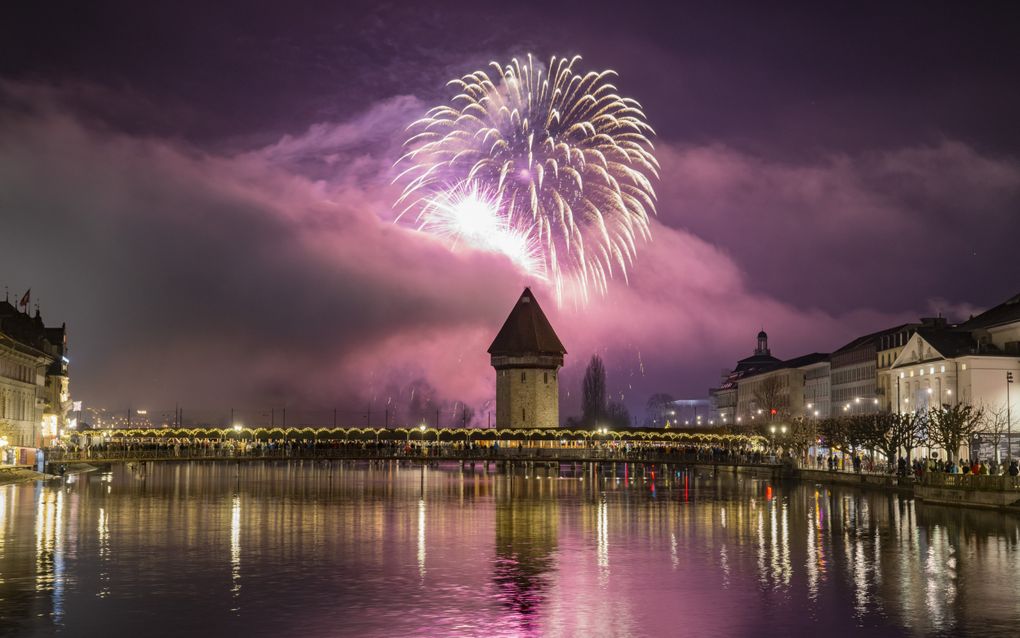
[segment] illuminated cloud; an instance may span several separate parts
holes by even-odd
[[[832,254],[844,232],[862,241],[872,233],[854,225],[882,223],[894,236],[908,228],[919,241],[939,241],[918,222],[931,216],[907,206],[913,197],[980,203],[982,214],[994,223],[1015,198],[1016,165],[986,158],[957,143],[795,168],[760,161],[721,146],[660,148],[664,172],[659,217],[652,221],[652,242],[641,248],[628,285],[618,279],[586,308],[554,307],[554,294],[499,255],[448,248],[444,242],[392,222],[390,176],[396,133],[421,106],[414,98],[387,99],[344,122],[312,125],[305,133],[234,153],[216,153],[159,137],[132,135],[95,125],[24,87],[6,86],[34,108],[0,110],[0,199],[7,231],[0,236],[0,268],[11,287],[33,287],[48,321],[69,322],[75,395],[95,404],[171,405],[178,400],[209,407],[295,405],[381,412],[388,403],[396,414],[406,414],[412,388],[420,388],[448,413],[464,401],[483,422],[494,384],[485,349],[524,285],[533,285],[569,352],[563,381],[565,417],[573,412],[582,363],[595,351],[606,355],[613,395],[628,402],[636,416],[650,392],[702,396],[722,368],[749,352],[758,327],[766,326],[779,357],[835,348],[865,330],[914,317],[925,306],[875,305],[839,277],[856,268],[870,279],[904,264],[892,253]],[[814,302],[792,304],[793,291],[806,286],[847,290],[847,302],[834,311],[827,294],[805,295]],[[819,247],[793,250],[800,227]],[[903,187],[888,175],[903,176],[908,166],[915,176]],[[955,173],[952,184],[925,185]],[[921,293],[927,299],[940,291],[934,284]],[[771,252],[757,242],[783,246]]]

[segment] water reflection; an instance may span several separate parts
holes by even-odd
[[[541,479],[521,481],[518,477],[506,479],[508,489],[497,491],[495,507],[495,559],[493,567],[493,576],[502,604],[518,618],[519,627],[528,630],[539,628],[537,620],[555,566],[558,532],[558,509],[556,495],[546,488]]]
[[[609,553],[608,530],[608,506],[604,498],[599,500],[597,507],[597,522],[596,531],[597,535],[596,546],[596,558],[599,570],[599,583],[604,589],[608,583],[609,573]]]
[[[58,625],[63,621],[64,603],[65,563],[63,535],[64,531],[64,492],[63,488],[45,489],[38,483],[36,489],[37,496],[35,534],[36,550],[35,591],[48,595],[52,603],[52,620]]]
[[[230,555],[231,577],[232,584],[231,593],[235,599],[239,598],[241,587],[241,575],[240,571],[241,563],[241,545],[240,541],[241,531],[241,499],[239,494],[234,494],[232,498],[231,513],[230,540]],[[238,610],[237,606],[231,610],[237,612]]]
[[[426,504],[423,496],[418,502],[417,515],[418,513],[417,538],[417,558],[419,577],[423,586],[426,573]]]
[[[1020,574],[1020,528],[1015,517],[996,513],[923,506],[899,495],[770,482],[735,474],[621,466],[607,471],[541,469],[511,476],[447,467],[427,470],[390,464],[305,463],[246,465],[172,464],[81,475],[76,482],[0,487],[0,615],[4,628],[22,634],[100,635],[116,617],[121,632],[160,636],[201,635],[213,625],[227,634],[328,636],[346,632],[367,635],[675,635],[678,631],[716,635],[844,635],[878,631],[885,635],[1008,635],[1020,621],[1015,583]]]

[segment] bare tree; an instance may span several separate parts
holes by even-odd
[[[984,436],[993,446],[995,463],[998,464],[1000,458],[999,451],[1000,444],[1006,437],[1009,425],[1007,419],[1007,407],[1005,403],[994,409],[989,408],[982,414],[980,434]]]
[[[844,441],[846,445],[852,453],[856,453],[866,448],[873,446],[874,440],[876,436],[876,424],[872,419],[870,415],[853,415],[855,416],[844,417]]]
[[[631,424],[629,411],[623,403],[612,401],[608,403],[606,421],[615,429],[628,428]]]
[[[971,405],[956,404],[958,405],[930,409],[927,415],[927,430],[930,440],[944,449],[948,456],[948,460],[953,460],[959,453],[960,446],[969,441],[978,430],[983,419],[983,409],[974,409]]]
[[[927,440],[927,422],[925,413],[900,413],[893,415],[892,427],[895,432],[894,436],[899,441],[899,445],[903,449],[905,458],[909,460],[911,456],[912,450],[924,444]]]
[[[653,427],[662,426],[672,416],[670,413],[675,411],[674,401],[674,397],[667,393],[655,393],[650,396],[646,404],[647,418],[648,424]]]
[[[789,448],[802,461],[806,461],[808,449],[817,441],[819,434],[819,428],[816,420],[805,418],[795,418],[790,421],[788,435],[784,438]]]
[[[867,423],[869,446],[881,453],[886,458],[890,473],[895,471],[897,460],[902,444],[902,431],[896,427],[897,415],[880,413],[865,416]]]
[[[582,383],[582,422],[588,427],[597,427],[599,420],[607,417],[607,403],[606,372],[604,363],[597,354],[592,356],[587,366]]]
[[[778,377],[773,376],[760,381],[757,385],[753,393],[755,401],[758,407],[763,410],[767,419],[771,419],[785,412],[782,402],[782,384]]]
[[[833,417],[822,420],[819,424],[819,433],[825,444],[831,450],[844,450],[847,446],[847,424],[844,418]]]

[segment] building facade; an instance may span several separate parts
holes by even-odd
[[[920,325],[936,326],[941,321],[944,325],[945,319],[924,319],[921,324],[904,324],[857,338],[831,354],[831,406],[833,415],[869,414],[887,410],[891,402],[887,397],[891,389],[891,378],[888,371],[895,356],[904,346],[910,335]]]
[[[804,407],[803,416],[818,419],[828,418],[831,414],[831,394],[830,361],[828,357],[801,366],[804,376],[804,396],[803,403]]]
[[[526,287],[488,350],[496,375],[496,426],[502,428],[546,428],[559,427],[559,409],[558,372],[563,363],[566,351],[530,290]]]
[[[741,423],[756,422],[762,420],[786,419],[812,416],[816,409],[821,413],[828,401],[820,398],[820,393],[828,388],[828,353],[813,353],[786,361],[782,361],[773,369],[744,376],[737,383],[737,418]]]
[[[0,430],[10,446],[38,447],[57,435],[66,425],[71,406],[68,370],[66,327],[46,328],[37,309],[34,317],[19,310],[7,300],[0,304]]]
[[[1020,294],[992,309],[956,326],[925,326],[918,329],[893,362],[890,370],[893,380],[895,411],[902,413],[922,411],[942,405],[967,404],[990,412],[1002,411],[1016,420],[1020,401],[1016,390],[1020,385]],[[1011,372],[1014,384],[1008,383]]]
[[[773,356],[768,345],[768,335],[762,330],[757,336],[757,345],[752,355],[739,361],[734,369],[723,374],[721,386],[709,390],[715,417],[719,423],[733,423],[748,424],[770,419],[809,416],[825,417],[829,410],[829,354],[815,353],[786,361]]]
[[[756,340],[756,346],[751,356],[739,360],[734,369],[723,373],[720,386],[709,389],[710,401],[715,419],[721,423],[736,423],[744,421],[742,416],[746,411],[746,401],[742,407],[739,386],[740,380],[777,368],[782,362],[777,358],[772,356],[768,344],[768,334],[763,330],[758,333]]]
[[[895,375],[892,371],[892,365],[913,334],[922,324],[918,323],[912,323],[903,325],[880,334],[877,340],[877,356],[876,367],[878,408],[882,412],[890,412],[895,410],[895,399],[894,395],[895,381]]]

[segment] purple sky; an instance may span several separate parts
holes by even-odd
[[[595,351],[607,358],[610,388],[638,415],[652,391],[698,398],[737,357],[749,354],[756,331],[764,325],[780,358],[833,349],[862,333],[938,311],[957,319],[1020,291],[1014,253],[1020,224],[1020,50],[1015,41],[1016,10],[933,3],[768,11],[762,3],[721,7],[591,3],[386,5],[319,2],[273,7],[238,2],[234,7],[23,3],[0,20],[0,282],[18,293],[31,286],[47,321],[69,323],[75,398],[106,405],[287,406],[405,408],[412,394],[450,409],[460,400],[483,411],[494,385],[485,350],[527,279],[497,256],[459,251],[392,222],[392,166],[405,126],[448,95],[445,80],[516,54],[582,54],[584,69],[616,69],[620,91],[641,101],[654,128],[662,175],[652,242],[640,246],[628,286],[618,279],[585,309],[556,308],[550,291],[535,290],[569,351],[563,382],[565,414],[573,413],[582,363]]]

